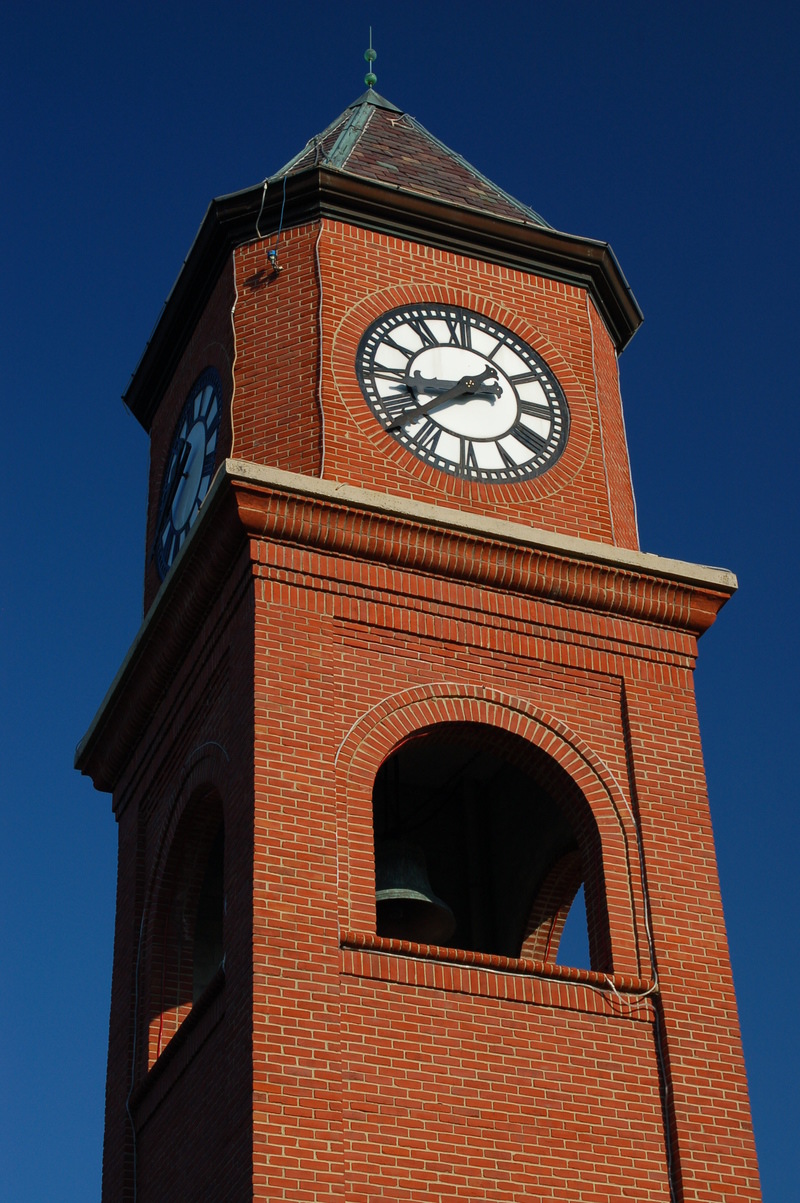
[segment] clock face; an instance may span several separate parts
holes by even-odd
[[[451,475],[488,483],[508,483],[542,475],[557,461],[566,444],[569,431],[569,411],[562,388],[545,362],[528,344],[509,329],[476,312],[454,306],[420,303],[391,310],[371,324],[360,341],[355,368],[364,397],[382,427],[417,457]]]
[[[209,367],[198,379],[189,394],[176,428],[163,481],[154,551],[160,577],[165,577],[197,516],[202,502],[209,488],[214,470],[221,410],[221,384],[218,372]]]

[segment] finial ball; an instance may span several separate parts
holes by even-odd
[[[377,81],[377,77],[374,73],[370,72],[364,76],[364,81],[369,87],[373,87]]]
[[[371,47],[365,51],[364,56],[365,60],[370,63],[375,61],[377,57],[377,52]]]

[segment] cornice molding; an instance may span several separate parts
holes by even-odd
[[[699,636],[709,627],[738,584],[733,573],[542,531],[517,523],[507,522],[229,459],[220,468],[198,518],[143,623],[92,724],[76,750],[75,764],[102,790],[113,789],[137,739],[170,684],[201,623],[249,541],[266,541],[522,596]]]
[[[609,244],[405,191],[398,187],[323,167],[315,167],[287,177],[283,228],[292,228],[323,219],[340,221],[542,276],[587,289],[602,316],[618,351],[622,351],[641,323],[643,316]],[[148,431],[153,414],[223,269],[234,249],[259,237],[266,238],[278,228],[283,204],[283,181],[272,180],[271,187],[263,184],[212,201],[124,396],[125,403]]]

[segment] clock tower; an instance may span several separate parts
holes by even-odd
[[[75,758],[99,790],[112,792],[120,837],[106,1109],[104,1200],[182,1200],[574,1200],[678,1203],[760,1199],[748,1099],[708,807],[693,687],[697,643],[737,585],[731,573],[640,552],[616,362],[642,316],[609,245],[560,232],[497,187],[372,87],[271,179],[212,203],[125,397],[152,440],[143,590],[146,618]],[[587,933],[587,964],[557,954],[568,913]]]

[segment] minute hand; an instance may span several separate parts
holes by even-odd
[[[481,374],[464,376],[450,388],[429,401],[422,404],[418,404],[406,414],[402,416],[387,429],[394,430],[399,429],[428,411],[435,408],[448,401],[465,396],[472,396],[481,389],[481,385],[489,378],[497,375],[491,368],[487,368]]]

